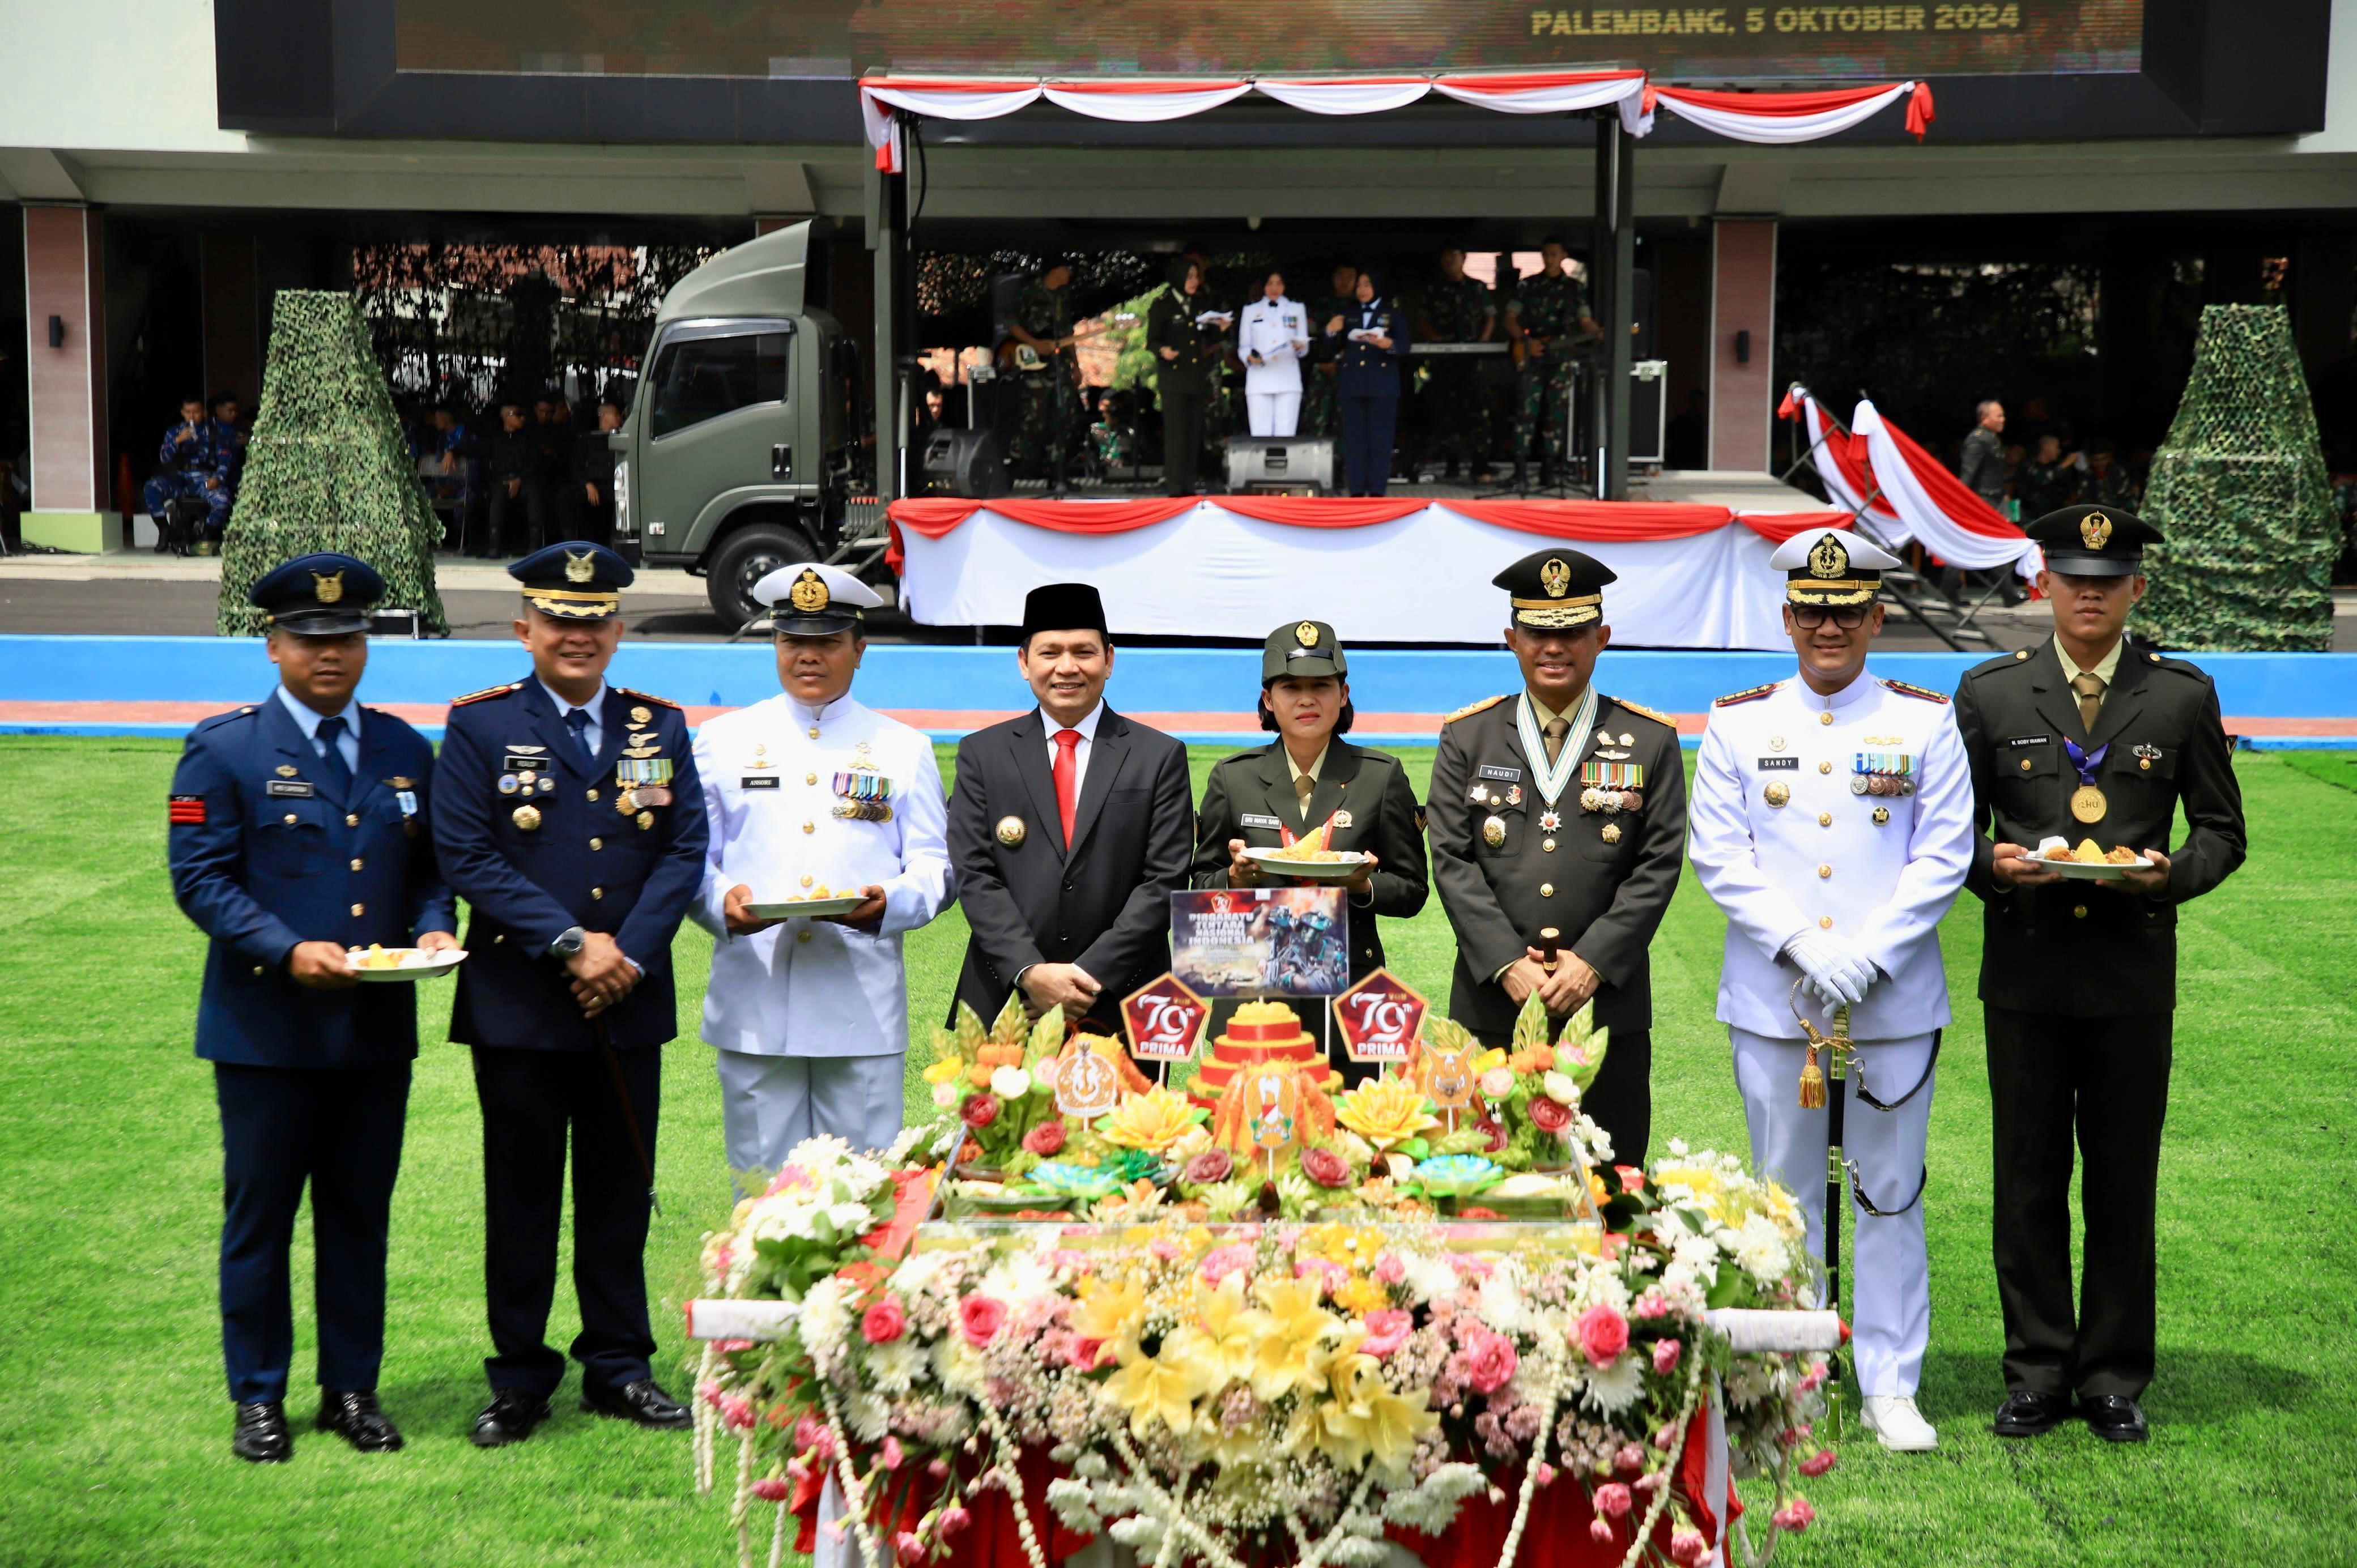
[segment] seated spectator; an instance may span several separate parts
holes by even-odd
[[[2015,492],[2020,502],[2021,521],[2026,523],[2078,501],[2085,460],[2076,453],[2065,453],[2061,437],[2050,431],[2038,436],[2034,453],[2023,465]]]
[[[2082,499],[2091,504],[2116,507],[2133,512],[2140,503],[2140,491],[2126,467],[2119,462],[2114,445],[2107,440],[2098,440],[2088,449],[2085,482]]]
[[[207,416],[204,401],[193,395],[181,400],[179,421],[166,431],[160,445],[157,473],[144,487],[144,500],[158,529],[157,553],[178,549],[180,532],[170,513],[172,501],[184,499],[202,501],[206,514],[186,543],[199,555],[214,554],[230,519],[237,448],[232,438]]]
[[[500,429],[486,443],[485,473],[490,499],[486,553],[493,557],[519,558],[541,548],[548,541],[547,489],[537,481],[542,469],[542,437],[528,426],[525,407],[511,399],[499,404]]]
[[[456,405],[446,403],[435,406],[417,439],[418,460],[431,508],[454,519],[453,532],[462,533],[470,492],[471,465],[468,456],[468,435]]]
[[[241,400],[233,392],[216,391],[211,397],[212,422],[217,428],[224,446],[232,456],[229,486],[233,498],[242,478],[251,440],[251,427],[243,421]]]

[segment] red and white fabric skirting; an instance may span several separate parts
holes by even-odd
[[[1309,617],[1329,622],[1345,641],[1494,643],[1505,625],[1508,607],[1490,580],[1512,561],[1555,542],[1595,557],[1619,575],[1603,596],[1615,643],[1664,648],[1779,649],[1790,646],[1780,626],[1784,578],[1768,565],[1774,546],[1795,532],[1847,525],[1847,512],[1739,513],[1703,503],[1223,498],[1097,501],[911,499],[892,506],[893,550],[905,605],[914,620],[930,625],[1019,625],[1025,595],[1042,584],[1084,580],[1099,586],[1114,634],[1263,639],[1275,626]]]

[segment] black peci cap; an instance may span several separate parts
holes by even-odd
[[[1109,630],[1099,590],[1087,582],[1042,585],[1028,593],[1019,636],[1026,642],[1039,631],[1089,629],[1109,639]]]

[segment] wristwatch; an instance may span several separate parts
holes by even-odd
[[[567,959],[579,953],[586,944],[586,933],[583,928],[576,925],[566,929],[552,941],[548,950],[551,955],[562,959]]]

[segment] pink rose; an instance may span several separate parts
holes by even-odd
[[[1674,1337],[1658,1340],[1653,1347],[1652,1362],[1656,1375],[1666,1377],[1674,1370],[1680,1360],[1682,1350],[1682,1342]]]
[[[1804,1530],[1815,1520],[1815,1510],[1805,1498],[1796,1496],[1782,1509],[1771,1515],[1771,1521],[1778,1528],[1794,1532]]]
[[[931,1553],[922,1539],[910,1531],[900,1531],[896,1539],[894,1549],[896,1559],[900,1565],[911,1565],[923,1562]]]
[[[1256,1254],[1253,1247],[1241,1243],[1230,1243],[1211,1250],[1205,1254],[1199,1267],[1199,1273],[1204,1283],[1216,1290],[1230,1274],[1252,1269],[1256,1261]]]
[[[1348,1162],[1344,1157],[1329,1149],[1314,1148],[1304,1151],[1301,1156],[1301,1167],[1304,1176],[1318,1186],[1329,1188],[1337,1188],[1349,1184],[1351,1172]]]
[[[1534,1125],[1545,1132],[1559,1133],[1569,1127],[1573,1119],[1573,1112],[1559,1101],[1543,1095],[1532,1097],[1527,1113]]]
[[[719,1402],[719,1409],[724,1423],[734,1430],[749,1430],[756,1424],[749,1402],[739,1396],[724,1396]]]
[[[897,1436],[888,1434],[880,1446],[877,1463],[882,1469],[896,1470],[902,1462],[905,1456]]]
[[[1102,1356],[1106,1340],[1095,1337],[1082,1337],[1075,1340],[1069,1353],[1070,1363],[1083,1371],[1093,1369]]]
[[[998,1101],[988,1092],[976,1092],[967,1098],[962,1106],[960,1114],[963,1122],[967,1125],[977,1129],[986,1127],[993,1123],[998,1116],[1000,1108]]]
[[[1510,1141],[1509,1134],[1501,1122],[1493,1117],[1487,1117],[1474,1123],[1474,1127],[1487,1135],[1489,1141],[1485,1152],[1493,1154],[1504,1151]]]
[[[1629,1514],[1634,1506],[1634,1495],[1628,1486],[1616,1481],[1604,1484],[1595,1489],[1594,1505],[1598,1515],[1617,1520]]]
[[[1708,1543],[1699,1530],[1682,1529],[1673,1532],[1670,1552],[1673,1561],[1684,1568],[1698,1568],[1709,1553]]]
[[[696,1385],[695,1391],[696,1396],[714,1407],[718,1408],[722,1393],[722,1387],[716,1380],[707,1380]]]
[[[1612,1457],[1615,1472],[1624,1477],[1633,1477],[1642,1472],[1644,1462],[1643,1449],[1634,1441],[1622,1444]]]
[[[1803,1460],[1799,1467],[1803,1475],[1810,1478],[1816,1478],[1830,1471],[1837,1462],[1837,1456],[1833,1449],[1823,1449]]]
[[[906,1313],[895,1296],[886,1294],[866,1311],[861,1319],[861,1331],[866,1340],[872,1344],[888,1343],[900,1338],[906,1328]]]
[[[1593,1366],[1602,1368],[1610,1365],[1628,1346],[1629,1327],[1627,1320],[1619,1310],[1606,1304],[1599,1303],[1585,1311],[1577,1320],[1577,1327],[1583,1350]]]
[[[1512,1379],[1519,1361],[1512,1340],[1492,1331],[1477,1327],[1468,1331],[1454,1359],[1461,1380],[1484,1396],[1495,1391]]]
[[[964,1507],[953,1504],[942,1511],[937,1521],[940,1531],[945,1537],[964,1529],[971,1522],[971,1514]]]
[[[1067,1139],[1066,1128],[1060,1121],[1050,1121],[1034,1128],[1025,1134],[1021,1144],[1024,1149],[1041,1157],[1052,1157],[1063,1150]]]
[[[1615,1532],[1611,1523],[1601,1518],[1593,1518],[1590,1522],[1589,1530],[1592,1540],[1603,1544],[1610,1544],[1614,1540]]]
[[[1007,1315],[1006,1305],[995,1298],[977,1294],[963,1297],[958,1305],[959,1332],[968,1343],[977,1348],[987,1346],[1003,1328]]]
[[[791,1495],[791,1487],[788,1480],[780,1477],[770,1477],[752,1481],[749,1490],[757,1497],[770,1502],[785,1502]]]
[[[1387,1357],[1403,1345],[1412,1330],[1412,1316],[1407,1311],[1397,1309],[1379,1309],[1365,1315],[1364,1323],[1368,1334],[1359,1346],[1361,1352],[1380,1359]]]
[[[1553,1466],[1542,1461],[1534,1466],[1534,1477],[1536,1487],[1543,1488],[1552,1484],[1557,1473]]]
[[[797,1452],[811,1454],[815,1462],[823,1466],[831,1465],[837,1455],[832,1433],[813,1413],[806,1412],[797,1421],[793,1441]]]
[[[1234,1168],[1234,1162],[1229,1152],[1222,1148],[1211,1148],[1200,1152],[1188,1162],[1183,1170],[1183,1178],[1188,1184],[1197,1186],[1213,1185],[1229,1179]]]

